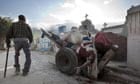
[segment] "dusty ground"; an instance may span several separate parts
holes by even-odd
[[[6,51],[0,51],[0,84],[140,84],[139,77],[140,79],[140,74],[134,73],[132,70],[132,77],[131,74],[125,73],[124,72],[128,71],[128,69],[125,70],[125,69],[117,71],[115,70],[117,69],[111,69],[116,72],[115,73],[117,72],[117,76],[120,75],[125,77],[123,78],[128,78],[126,79],[120,80],[124,81],[128,81],[126,80],[129,79],[131,80],[127,82],[129,83],[119,83],[115,81],[116,82],[111,82],[105,81],[107,82],[100,82],[104,80],[94,81],[92,83],[88,83],[84,81],[77,81],[75,76],[68,76],[62,73],[58,70],[57,69],[55,65],[55,55],[54,53],[46,52],[32,51],[32,64],[30,72],[28,76],[24,77],[21,75],[22,73],[19,75],[15,75],[14,72],[13,63],[14,65],[14,51],[12,48],[9,53],[8,67],[7,70],[7,76],[4,80],[3,76],[5,60],[6,55]],[[25,53],[21,52],[20,60],[21,68],[22,69],[24,64],[25,58],[24,59],[24,54]],[[108,80],[116,80],[116,77],[112,73],[111,74],[107,74],[103,77],[110,79]],[[110,62],[111,66],[114,67],[118,64],[118,65],[122,65],[123,64],[114,63]],[[117,70],[119,69],[118,67]]]
[[[4,51],[0,51],[1,54],[0,55],[0,84],[78,84],[78,83],[73,77],[67,76],[59,72],[55,66],[54,61],[54,56],[52,55],[53,56],[49,55],[46,55],[46,53],[36,52],[38,51],[32,51],[32,65],[31,70],[28,76],[24,77],[20,74],[21,75],[15,75],[14,72],[13,63],[14,55],[14,51],[12,50],[10,50],[10,52],[8,64],[7,76],[4,80],[3,75],[3,70],[5,69],[3,69],[5,61],[6,52]],[[21,53],[20,60],[20,65],[21,63],[23,68],[24,60],[24,55],[22,51]]]

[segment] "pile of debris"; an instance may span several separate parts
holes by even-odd
[[[115,56],[114,56],[113,60],[120,61],[126,61],[127,59],[127,38],[123,36],[110,32],[106,32],[105,34],[107,38],[108,37],[113,43],[113,44],[117,44],[119,47],[118,51],[117,51]]]
[[[127,63],[115,62],[111,61],[113,62],[109,62],[109,63],[104,69],[102,72],[100,78],[99,76],[97,80],[85,78],[86,77],[80,77],[80,75],[78,81],[79,83],[80,84],[140,84],[140,79],[139,81],[140,77],[140,71],[129,67],[125,64]]]
[[[105,81],[110,82],[115,82],[119,84],[140,84],[140,79],[139,81],[140,77],[140,71],[129,67],[124,63],[124,64],[114,62],[110,62],[112,63],[109,63],[107,67],[104,69],[106,72],[105,74],[104,72],[104,75],[102,79]]]

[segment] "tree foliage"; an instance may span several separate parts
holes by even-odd
[[[10,17],[0,17],[0,32],[1,36],[4,36],[6,33],[12,22],[12,18],[11,20]]]
[[[5,49],[4,45],[5,43],[5,38],[7,30],[9,29],[12,22],[12,18],[11,20],[10,17],[1,17],[0,15],[0,49]]]

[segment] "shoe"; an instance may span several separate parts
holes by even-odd
[[[18,67],[16,67],[15,72],[20,72],[20,68]]]
[[[13,66],[15,67],[15,72],[20,72],[20,65],[18,64]]]
[[[15,73],[17,76],[20,72],[20,69],[21,68],[17,67],[15,69]]]
[[[29,69],[25,67],[22,71],[23,73],[22,74],[23,76],[27,76],[29,71]]]
[[[28,72],[24,72],[23,70],[22,76],[27,76],[28,74]]]

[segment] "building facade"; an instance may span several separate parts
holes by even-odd
[[[140,4],[139,6],[131,7],[127,12],[126,20],[125,24],[126,22],[126,27],[128,32],[127,45],[127,51],[128,49],[127,53],[128,51],[127,56],[128,54],[127,59],[127,63],[129,66],[140,70],[140,54],[139,56],[140,48]]]
[[[80,27],[79,25],[79,30],[82,31],[86,29],[87,30],[92,34],[95,34],[97,31],[92,23],[92,21],[88,19],[84,19],[86,20],[82,21]]]

